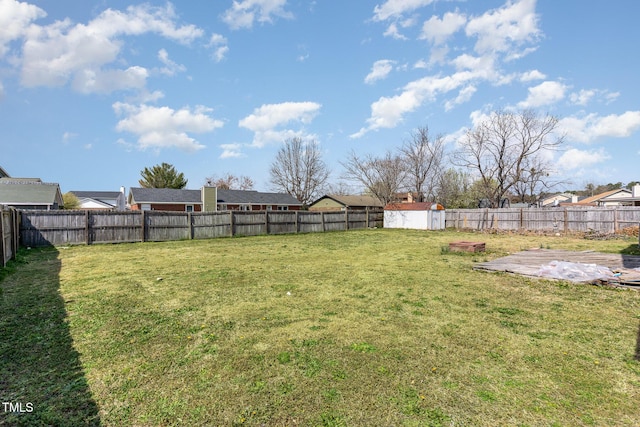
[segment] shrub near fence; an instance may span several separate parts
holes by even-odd
[[[20,211],[21,218],[20,235],[22,245],[34,247],[49,245],[108,243],[178,240],[191,239],[204,239],[240,235],[247,236],[254,235],[317,232],[382,227],[383,213],[379,211],[311,212],[305,211],[249,211],[193,212],[132,211],[123,212],[105,211],[26,211]]]
[[[636,226],[640,223],[640,207],[572,207],[544,208],[469,209],[456,209],[446,210],[446,218],[445,223],[447,228],[482,230],[513,230],[568,232],[584,232],[595,231],[605,233],[614,233],[624,228]]]

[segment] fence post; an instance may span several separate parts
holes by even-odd
[[[89,211],[87,208],[85,211],[85,241],[88,246],[90,243],[90,227],[89,223],[90,219],[89,215]]]
[[[233,211],[229,211],[229,216],[230,216],[229,220],[230,226],[230,236],[233,237],[235,233],[234,232],[234,213]]]
[[[189,232],[189,239],[192,240],[193,240],[194,236],[194,228],[193,223],[192,212],[188,212],[187,215],[188,213]]]
[[[0,267],[4,267],[6,265],[5,260],[5,248],[4,229],[3,225],[4,221],[4,209],[1,204],[0,207],[0,256],[1,262]],[[10,218],[11,220],[11,216],[9,216]]]
[[[322,232],[326,231],[325,230],[325,224],[324,211],[322,211],[321,214],[321,218]]]
[[[349,209],[345,207],[345,231],[349,230],[349,224],[348,215]]]
[[[146,224],[145,211],[143,210],[141,210],[141,242],[145,242],[145,234]]]
[[[564,209],[564,230],[565,234],[567,234],[569,229],[568,218],[568,209],[566,206]]]
[[[269,235],[269,223],[268,212],[265,208],[265,234]]]
[[[15,260],[19,245],[20,231],[20,225],[22,216],[20,212],[13,208],[10,208],[12,215],[11,225],[12,229],[12,239],[11,239],[13,247],[12,248],[12,259]]]
[[[365,211],[365,228],[369,228],[369,212],[368,206]]]

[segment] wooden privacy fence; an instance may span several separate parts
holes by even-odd
[[[229,236],[320,232],[382,227],[383,211],[349,211],[327,212],[291,211],[245,211],[197,212],[129,211],[125,212],[101,211],[20,211],[21,217],[20,233],[22,245],[33,247],[51,245],[164,241],[192,239],[205,239]]]
[[[604,233],[614,233],[626,227],[637,226],[640,222],[640,207],[579,207],[570,206],[554,208],[512,208],[490,209],[457,209],[447,210],[445,222],[447,228],[483,230],[517,230],[540,231],[569,232],[587,232],[594,231]]]
[[[18,212],[14,209],[0,205],[0,267],[4,267],[8,261],[15,258],[19,242],[19,230],[18,225],[19,217]]]

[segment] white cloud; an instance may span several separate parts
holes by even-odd
[[[89,69],[79,70],[74,77],[72,84],[73,89],[78,92],[86,94],[95,93],[100,93],[104,94],[119,90],[142,89],[145,87],[148,73],[144,67],[134,66],[124,70],[115,69],[101,70],[102,69],[95,70]]]
[[[536,86],[528,89],[528,95],[526,100],[517,104],[521,108],[533,108],[552,104],[562,100],[565,96],[566,86],[558,82],[550,81],[546,81]]]
[[[221,144],[220,146],[223,150],[219,158],[223,159],[232,158],[238,158],[245,157],[242,151],[243,144],[234,143],[232,144]]]
[[[503,7],[492,10],[479,17],[471,18],[466,28],[466,35],[471,36],[477,36],[477,41],[475,47],[475,51],[480,54],[490,54],[500,52],[505,52],[513,54],[512,49],[526,43],[531,43],[537,40],[541,33],[538,27],[538,18],[535,12],[536,0],[521,0],[516,2],[508,1]]]
[[[521,82],[528,82],[536,80],[542,80],[546,78],[546,75],[541,72],[537,70],[532,70],[521,74],[520,79]]]
[[[207,46],[213,49],[213,53],[212,57],[216,62],[220,62],[224,59],[227,54],[229,50],[227,39],[223,36],[219,34],[214,33],[210,38],[210,40]]]
[[[364,82],[368,84],[372,84],[377,81],[386,78],[391,71],[393,70],[393,66],[397,61],[383,59],[385,60],[379,60],[374,63],[371,71],[365,78]]]
[[[79,135],[75,134],[77,133],[69,132],[68,131],[63,133],[62,140],[64,144],[68,144],[71,140],[76,138]]]
[[[574,148],[570,148],[558,159],[558,169],[563,170],[572,170],[591,166],[606,161],[612,157],[602,148],[595,150],[587,151],[589,150],[581,150]]]
[[[293,18],[293,14],[284,10],[287,0],[234,0],[231,8],[225,11],[222,17],[223,21],[232,29],[251,28],[255,21],[262,23],[269,23],[273,22],[273,17],[279,17],[287,19]]]
[[[417,9],[431,4],[434,0],[388,0],[381,5],[376,5],[374,9],[374,21],[383,21],[400,17],[407,12],[411,12]]]
[[[158,58],[165,66],[160,69],[161,73],[168,76],[172,76],[179,72],[183,72],[186,71],[186,67],[182,64],[178,64],[170,59],[168,53],[165,49],[161,49],[158,53]]]
[[[112,105],[116,114],[125,117],[117,123],[116,130],[120,132],[128,132],[138,136],[138,149],[160,149],[173,147],[190,152],[204,148],[204,146],[188,134],[192,133],[207,133],[223,126],[223,122],[212,118],[209,114],[212,110],[206,107],[199,106],[192,110],[187,107],[178,110],[174,110],[168,107],[156,107],[143,104],[137,105],[118,102]]]
[[[423,24],[422,32],[419,38],[428,40],[431,43],[436,46],[444,44],[448,38],[464,26],[467,21],[466,16],[458,13],[448,12],[441,19],[435,16],[433,16]]]
[[[21,82],[27,87],[46,86],[62,86],[71,81],[75,89],[84,93],[97,92],[106,93],[120,89],[140,88],[145,85],[146,72],[142,66],[131,66],[125,69],[109,68],[110,64],[116,63],[123,46],[122,36],[130,36],[153,33],[186,45],[203,34],[202,30],[192,25],[178,26],[175,21],[176,16],[172,6],[168,4],[162,8],[145,5],[128,7],[125,12],[108,9],[86,24],[73,24],[70,20],[58,21],[46,26],[31,25],[25,33],[22,62]]]
[[[21,39],[24,35],[30,23],[35,20],[46,16],[46,12],[34,5],[14,0],[0,0],[0,58],[4,56],[8,50],[8,45],[11,41]]]
[[[445,104],[445,111],[448,111],[452,109],[456,106],[464,103],[470,100],[477,90],[477,88],[472,85],[469,85],[460,90],[457,97],[455,99],[447,101]]]
[[[396,23],[391,23],[383,34],[383,35],[387,37],[391,37],[398,40],[407,40],[407,37],[400,33],[400,32]]]
[[[267,104],[255,109],[253,113],[239,121],[239,126],[250,130],[254,132],[254,139],[252,145],[256,147],[262,147],[268,143],[273,142],[280,142],[295,137],[308,137],[311,135],[306,135],[303,129],[296,130],[290,129],[277,129],[282,126],[297,123],[304,125],[309,124],[318,113],[321,107],[320,104],[312,102],[285,102],[278,104]]]
[[[564,132],[569,140],[577,142],[588,143],[602,137],[610,137],[625,138],[630,136],[636,131],[640,129],[640,111],[628,111],[620,115],[613,114],[603,117],[593,114],[582,117],[569,117],[561,119],[559,123],[560,130]]]

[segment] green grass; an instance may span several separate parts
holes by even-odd
[[[45,425],[164,426],[176,425],[435,426],[640,425],[640,348],[640,292],[472,271],[473,264],[529,248],[591,250],[631,253],[634,241],[591,241],[570,238],[388,230],[359,231],[156,243],[85,246],[24,251],[21,263],[0,284],[2,294],[0,391],[2,401],[33,402],[34,411],[22,414],[0,412],[0,425]],[[443,250],[453,240],[485,241],[487,253],[465,254]]]

